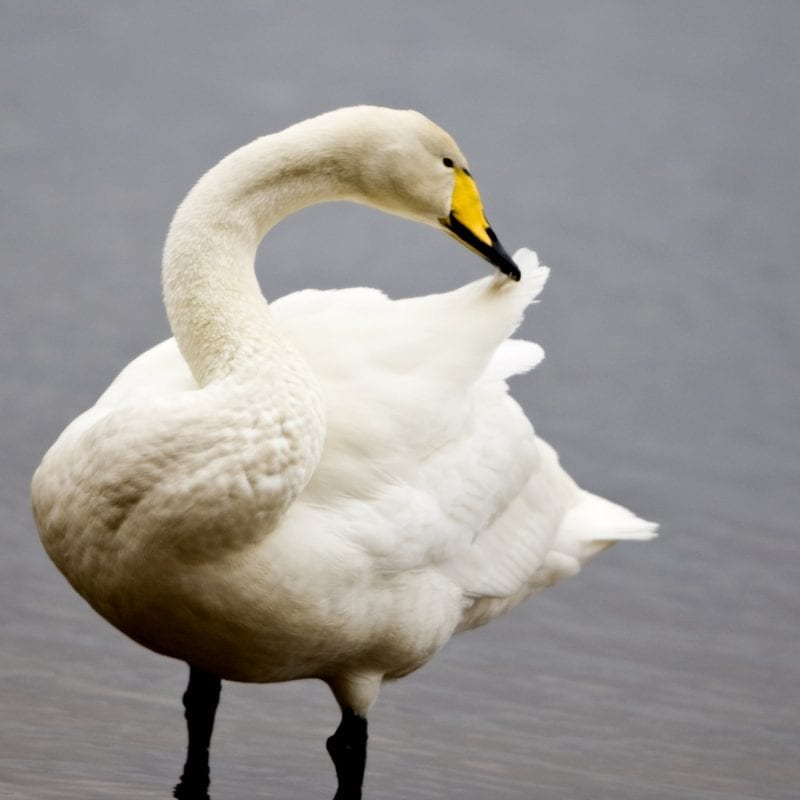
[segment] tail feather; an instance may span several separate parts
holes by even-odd
[[[587,491],[581,489],[581,501],[567,513],[561,524],[554,549],[571,555],[583,562],[617,541],[624,540],[648,540],[657,536],[658,524],[641,519],[627,508]]]

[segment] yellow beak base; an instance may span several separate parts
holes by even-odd
[[[450,216],[439,221],[452,236],[497,267],[501,272],[513,280],[519,281],[521,276],[519,269],[497,239],[486,218],[475,181],[467,171],[456,166]]]

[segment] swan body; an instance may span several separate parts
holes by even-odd
[[[70,425],[47,453],[33,479],[34,513],[46,551],[78,592],[103,616],[131,638],[160,653],[186,661],[198,675],[255,683],[317,678],[327,681],[343,709],[342,738],[360,727],[384,680],[400,677],[422,666],[455,633],[487,622],[536,592],[577,571],[585,560],[617,539],[649,539],[656,526],[577,486],[507,392],[506,378],[533,368],[544,355],[538,345],[509,338],[549,274],[529,250],[508,258],[488,226],[464,158],[449,135],[418,113],[359,106],[332,112],[260,139],[231,154],[199,181],[176,213],[165,246],[163,282],[167,311],[175,337],[154,347],[128,365],[93,406]],[[392,301],[376,290],[300,291],[267,305],[252,268],[259,241],[278,220],[310,203],[349,199],[445,229],[502,271],[445,294]],[[360,776],[352,777],[334,737],[328,742],[339,776],[339,798],[360,797]],[[206,796],[193,785],[188,762],[177,797]]]

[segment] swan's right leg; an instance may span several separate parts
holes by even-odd
[[[183,773],[173,792],[173,796],[179,800],[209,800],[208,790],[210,782],[209,765],[209,749],[216,711],[220,697],[221,682],[220,677],[191,666],[188,686],[183,696],[188,735],[188,748]]]

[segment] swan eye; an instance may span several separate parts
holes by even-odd
[[[445,167],[451,168],[454,167],[454,163],[452,159],[448,157],[444,157],[442,161]]]

